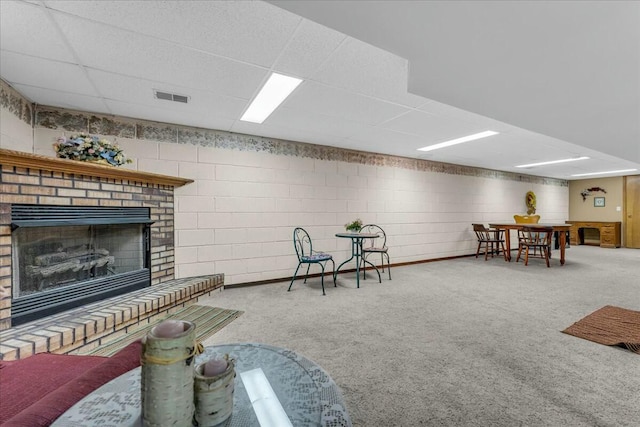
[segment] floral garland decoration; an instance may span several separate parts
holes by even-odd
[[[607,193],[605,189],[598,187],[594,187],[583,190],[581,193],[582,199],[583,197],[583,202],[587,199],[585,198],[591,194],[591,192],[596,191],[602,192],[606,194]]]
[[[526,194],[525,198],[525,202],[527,207],[527,214],[531,215],[535,214],[536,208],[536,196],[534,192],[529,190]]]
[[[94,162],[115,166],[120,166],[127,163],[132,163],[131,159],[127,158],[123,151],[118,145],[98,136],[93,136],[85,134],[81,134],[68,138],[62,137],[58,138],[57,142],[53,144],[54,150],[56,151],[57,157],[74,160]]]

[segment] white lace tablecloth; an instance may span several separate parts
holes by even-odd
[[[327,372],[310,360],[290,350],[262,344],[247,343],[212,346],[205,348],[205,353],[196,357],[196,363],[205,362],[214,356],[221,357],[225,354],[236,360],[236,371],[233,414],[224,425],[229,427],[260,426],[239,375],[239,373],[261,367],[294,427],[312,426],[333,427],[352,426],[339,389]],[[53,423],[52,427],[137,427],[141,426],[140,397],[140,378],[141,368],[136,368],[104,385],[78,402]]]

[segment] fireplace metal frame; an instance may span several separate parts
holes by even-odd
[[[12,204],[11,209],[11,226],[13,231],[19,227],[32,227],[80,225],[136,224],[134,223],[153,224],[150,218],[150,209],[145,207],[116,207],[74,206],[40,205]]]
[[[113,276],[96,278],[15,298],[12,300],[11,313],[11,325],[15,326],[86,304],[146,287],[151,286],[151,229],[150,207],[98,207],[14,204],[11,207],[11,226],[12,232],[21,227],[55,227],[81,225],[143,224],[143,269],[119,274]]]

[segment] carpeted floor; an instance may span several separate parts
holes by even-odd
[[[564,330],[563,332],[574,336],[592,341],[601,344],[613,346],[620,346],[636,353],[640,354],[640,311],[635,311],[613,306],[605,306],[580,320]]]
[[[393,268],[392,281],[365,280],[357,290],[353,273],[338,276],[338,287],[328,286],[324,297],[317,277],[304,284],[298,279],[287,293],[288,282],[213,292],[197,304],[237,308],[245,313],[204,343],[260,342],[292,349],[323,366],[341,388],[355,427],[421,426],[637,426],[640,419],[640,357],[622,348],[605,346],[562,333],[569,325],[608,304],[640,312],[640,250],[574,246],[567,250],[567,263],[561,267],[555,251],[551,269],[540,259],[530,260],[529,265],[496,259],[468,258]]]

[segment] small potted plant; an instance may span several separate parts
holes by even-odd
[[[345,226],[346,230],[350,232],[355,233],[359,232],[361,229],[363,224],[361,220],[361,219],[358,218],[356,219],[350,223],[345,224]]]

